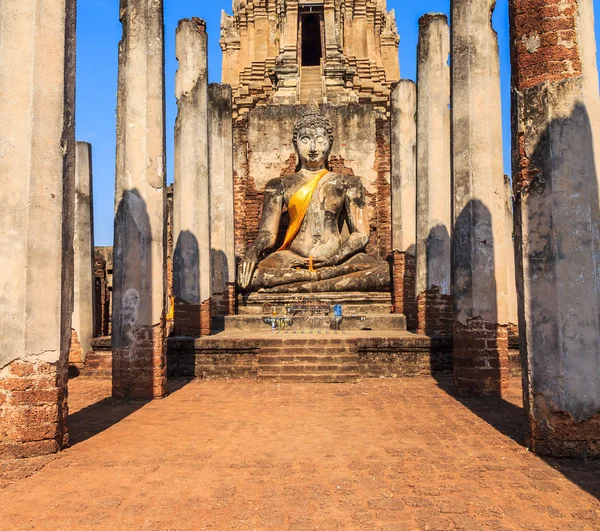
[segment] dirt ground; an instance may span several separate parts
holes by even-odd
[[[111,383],[77,379],[70,382],[70,427],[72,447],[57,456],[0,464],[0,530],[32,529],[145,529],[168,530],[200,529],[371,530],[453,529],[600,530],[600,463],[571,460],[542,460],[523,448],[522,413],[518,378],[513,380],[509,399],[458,399],[452,396],[450,379],[415,378],[392,380],[364,380],[357,384],[285,384],[257,383],[251,380],[170,382],[172,394],[163,400],[145,404],[118,404],[109,398]]]

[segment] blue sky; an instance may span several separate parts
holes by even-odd
[[[112,245],[113,233],[115,155],[116,99],[118,57],[117,50],[122,31],[119,19],[119,0],[79,0],[78,5],[77,58],[77,112],[76,117],[77,139],[91,143],[93,147],[94,198],[95,245]],[[177,110],[174,95],[174,79],[177,66],[175,55],[175,30],[180,19],[196,16],[206,20],[209,34],[209,76],[211,82],[219,82],[221,75],[221,53],[219,45],[221,9],[231,13],[231,0],[165,0],[167,132],[168,183],[173,181],[173,128]],[[395,9],[400,38],[400,65],[402,77],[416,80],[416,49],[419,16],[429,12],[449,13],[449,0],[423,0],[416,2],[387,0],[388,9]],[[508,24],[508,0],[498,0],[492,23],[499,35],[501,68],[505,172],[510,174],[510,74]]]

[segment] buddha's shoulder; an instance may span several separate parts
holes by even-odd
[[[335,173],[333,178],[344,185],[349,188],[359,188],[363,186],[362,180],[360,176],[337,173]]]

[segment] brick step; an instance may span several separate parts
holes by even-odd
[[[344,335],[330,334],[315,334],[314,337],[295,337],[295,334],[267,334],[273,336],[261,340],[261,349],[274,348],[288,349],[291,347],[323,350],[324,349],[340,349],[345,350],[354,348],[355,343],[351,340],[343,340]]]
[[[348,364],[292,364],[262,365],[261,368],[261,373],[272,374],[317,374],[330,375],[335,374],[358,373],[358,367],[357,363],[350,363]]]
[[[266,373],[260,373],[258,377],[260,381],[284,382],[294,383],[292,382],[311,383],[340,383],[357,382],[359,375],[356,373],[332,374],[288,374]]]
[[[271,354],[265,355],[261,353],[259,356],[259,365],[266,365],[289,364],[297,363],[310,364],[323,364],[332,363],[336,364],[357,363],[357,355],[326,355],[322,356],[308,355],[280,354]]]
[[[266,345],[263,343],[260,350],[261,355],[303,355],[318,356],[341,355],[351,355],[355,353],[356,347],[353,345],[342,345],[338,346],[324,344],[326,345]]]

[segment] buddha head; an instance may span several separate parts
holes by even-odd
[[[333,142],[333,128],[330,122],[318,110],[310,110],[304,114],[294,127],[293,142],[297,153],[298,161],[296,171],[303,169],[315,171],[328,167],[328,161]]]

